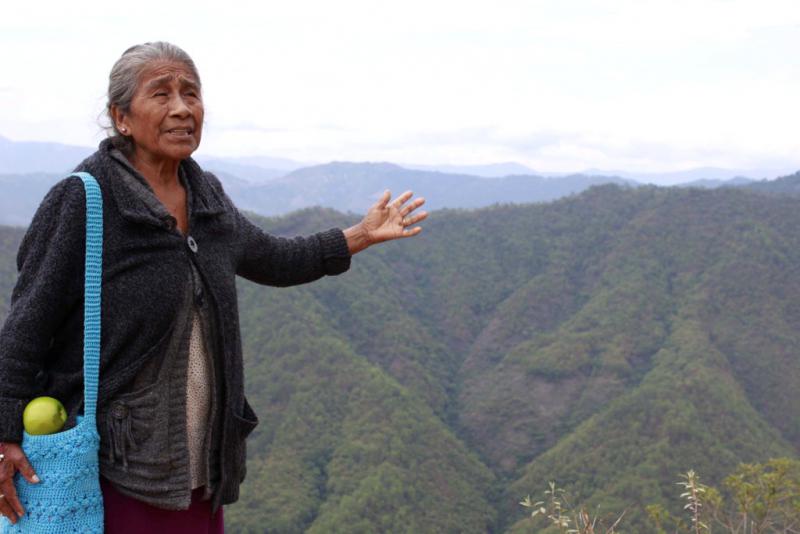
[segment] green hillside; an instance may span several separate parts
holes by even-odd
[[[240,502],[225,509],[228,532],[531,532],[519,499],[540,492],[552,478],[573,495],[609,514],[629,508],[629,532],[645,532],[639,506],[657,502],[675,510],[675,479],[691,467],[713,485],[740,463],[800,453],[800,276],[800,216],[797,199],[730,189],[712,190],[600,187],[553,203],[433,212],[420,238],[378,246],[357,256],[350,272],[300,288],[263,288],[242,280],[239,287],[248,398],[262,421],[249,441],[248,473]],[[290,235],[350,224],[352,218],[330,210],[305,210],[282,218],[253,220],[273,233]],[[0,231],[0,273],[12,272],[17,230]],[[8,296],[12,277],[0,278]]]

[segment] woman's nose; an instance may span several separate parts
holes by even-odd
[[[183,118],[187,117],[191,113],[190,109],[181,95],[176,95],[171,99],[170,106],[170,115]]]

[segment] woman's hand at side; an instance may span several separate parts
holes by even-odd
[[[387,189],[382,196],[369,210],[362,221],[344,231],[350,253],[352,255],[372,245],[386,241],[415,236],[421,232],[422,228],[418,226],[413,226],[427,217],[427,212],[413,212],[425,203],[424,198],[418,198],[408,202],[414,194],[409,190],[390,202],[391,194]]]
[[[31,483],[38,483],[39,479],[35,473],[20,445],[12,443],[4,443],[0,449],[4,458],[0,462],[0,496],[0,513],[7,518],[13,525],[25,512],[18,498],[14,484],[14,476],[17,470]]]

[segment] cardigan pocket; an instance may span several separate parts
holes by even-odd
[[[129,460],[140,460],[145,444],[153,440],[153,433],[159,424],[157,410],[159,402],[159,383],[157,382],[141,389],[116,396],[106,411],[102,412],[98,419],[102,430],[105,434],[105,450],[100,452],[107,454],[109,461],[113,464],[121,463],[124,470],[128,469]],[[153,460],[157,459],[157,455],[148,459]]]
[[[243,409],[243,413],[240,415],[235,413],[233,414],[237,424],[240,440],[246,439],[259,423],[258,418],[246,398],[244,398]]]
[[[243,404],[243,414],[232,413],[238,437],[234,444],[236,451],[236,458],[238,459],[239,471],[237,478],[239,483],[243,482],[246,476],[246,464],[247,454],[246,439],[252,432],[258,424],[258,418],[245,397]]]

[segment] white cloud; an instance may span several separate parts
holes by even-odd
[[[543,170],[576,170],[588,167],[635,167],[639,170],[670,170],[688,165],[729,167],[800,164],[800,144],[793,130],[800,120],[796,97],[800,88],[800,58],[792,52],[800,45],[800,10],[794,0],[642,0],[502,1],[408,0],[402,3],[373,0],[232,2],[169,2],[145,0],[110,11],[107,4],[95,0],[67,4],[54,2],[6,5],[0,25],[0,46],[13,52],[0,55],[0,136],[94,145],[98,139],[97,115],[102,111],[108,69],[126,47],[146,40],[167,39],[191,52],[203,75],[208,122],[202,149],[204,153],[238,155],[260,153],[306,160],[346,159],[433,163],[481,163],[515,160]]]

